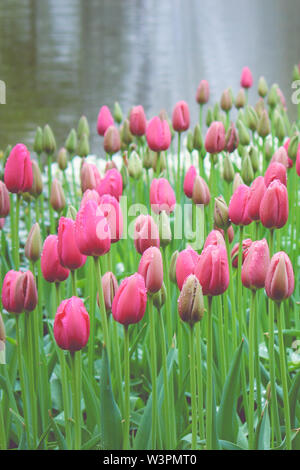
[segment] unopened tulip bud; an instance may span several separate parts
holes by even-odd
[[[243,285],[251,290],[255,290],[263,288],[265,284],[266,275],[269,267],[270,261],[269,249],[267,241],[264,238],[263,240],[255,241],[250,246],[247,256],[243,263],[242,268],[241,276]]]
[[[235,173],[233,183],[233,194],[239,186],[243,184],[243,181],[241,176],[240,173]]]
[[[33,311],[36,307],[38,298],[36,285],[34,277],[31,271],[27,271],[24,273],[20,271],[9,270],[5,276],[2,288],[2,303],[4,308],[10,313],[21,314],[19,313]]]
[[[173,252],[173,253],[170,260],[169,273],[169,280],[175,284],[177,283],[176,276],[176,265],[179,252],[178,250],[177,250]]]
[[[202,204],[204,205],[208,205],[210,201],[210,192],[207,184],[203,178],[201,176],[197,175],[195,178],[193,188],[192,199],[194,203],[198,205]]]
[[[2,218],[7,217],[10,211],[10,200],[9,193],[5,184],[1,180],[0,183],[0,218]]]
[[[130,130],[129,124],[129,120],[127,119],[125,119],[121,128],[120,129],[120,136],[122,143],[125,147],[127,147],[132,143],[134,138]]]
[[[300,80],[300,70],[298,65],[295,65],[293,69],[293,73],[292,77],[293,81],[295,81]]]
[[[148,148],[150,147],[147,147],[145,151],[143,153],[143,167],[147,170],[148,170],[153,167],[152,166],[153,158],[155,153]]]
[[[157,292],[152,295],[153,304],[159,313],[166,301],[167,294],[165,285],[163,282],[161,289]]]
[[[266,161],[270,162],[269,161],[271,160],[272,154],[273,151],[271,142],[267,142],[269,141],[265,142],[265,155]]]
[[[28,235],[28,237],[25,246],[25,254],[26,258],[34,263],[39,260],[41,255],[42,249],[42,240],[41,235],[40,228],[38,223],[35,223],[32,227]]]
[[[171,133],[169,125],[166,120],[162,120],[157,116],[153,117],[147,125],[146,136],[148,145],[150,149],[156,152],[167,150],[169,148],[171,141]]]
[[[117,102],[114,103],[113,116],[115,121],[119,124],[121,123],[123,119],[123,115],[122,110],[119,103]]]
[[[258,150],[255,146],[251,146],[249,150],[249,154],[252,166],[254,173],[256,173],[259,169],[259,154]]]
[[[202,133],[199,124],[196,124],[193,135],[193,147],[194,149],[199,151],[203,149],[203,142]]]
[[[6,363],[5,355],[5,351],[6,335],[4,323],[0,312],[0,365]]]
[[[131,134],[137,136],[143,136],[146,132],[147,122],[146,117],[143,106],[139,105],[140,106],[136,106],[131,109],[129,118],[130,130]]]
[[[191,273],[186,279],[183,285],[180,295],[178,299],[178,310],[181,320],[188,323],[192,328],[194,324],[202,319],[204,314],[204,299],[201,286],[196,276]]]
[[[244,67],[242,70],[240,82],[240,85],[244,88],[248,89],[248,88],[252,87],[253,83],[253,79],[251,71],[249,68],[250,67]]]
[[[239,137],[239,141],[242,146],[248,146],[250,143],[250,137],[249,133],[246,128],[243,122],[238,120],[237,125]]]
[[[241,171],[241,175],[244,182],[248,185],[250,185],[252,182],[254,178],[254,173],[250,157],[248,152],[246,151],[243,158],[242,162]]]
[[[66,148],[62,147],[59,151],[57,155],[57,162],[60,169],[60,170],[64,171],[67,167],[68,163],[67,155],[67,151]]]
[[[195,275],[198,279],[202,287],[203,295],[213,296],[222,294],[227,290],[229,283],[229,269],[226,248],[222,245],[208,245],[202,252],[200,256],[194,272]]]
[[[257,222],[260,218],[259,212],[260,208],[260,204],[265,193],[266,189],[265,181],[263,176],[258,176],[253,182],[251,185],[250,189],[250,193],[247,208],[248,206],[248,214],[251,219]]]
[[[271,87],[271,88],[268,95],[268,105],[273,109],[275,108],[277,104],[279,99],[277,91],[278,86],[277,84],[273,84]]]
[[[287,298],[291,296],[294,290],[294,283],[295,285],[293,268],[290,260],[288,256],[285,252],[278,252],[272,257],[267,273],[265,283],[265,287],[267,295],[276,302],[280,302]]]
[[[188,198],[192,198],[193,190],[195,179],[197,175],[197,171],[195,167],[192,164],[186,173],[184,180],[184,182],[183,189],[185,194]]]
[[[104,298],[106,313],[111,313],[113,300],[118,289],[118,284],[117,280],[115,276],[112,272],[106,272],[102,277],[102,285]],[[97,300],[99,307],[99,296],[97,296]]]
[[[42,193],[43,189],[43,184],[41,172],[39,167],[36,161],[32,160],[32,169],[33,181],[32,186],[29,192],[33,197],[37,197]]]
[[[223,197],[219,196],[219,197],[215,198],[214,215],[214,222],[217,227],[225,230],[229,227],[230,223],[228,212],[228,207]]]
[[[112,315],[115,320],[124,325],[134,324],[140,321],[143,317],[146,309],[147,299],[147,291],[145,285],[144,279],[140,274],[136,273],[131,276],[123,280],[114,298],[112,306]]]
[[[266,190],[260,205],[260,219],[264,227],[271,229],[278,228],[282,228],[286,223],[288,219],[289,209],[289,205],[287,189],[285,185],[278,180],[274,180],[268,187]]]
[[[78,123],[78,124],[77,132],[79,140],[84,134],[87,135],[89,138],[90,134],[90,130],[87,118],[83,115],[80,119]]]
[[[43,133],[43,151],[49,155],[53,155],[56,149],[56,143],[54,135],[49,125],[45,125]]]
[[[288,155],[287,151],[284,146],[282,146],[278,148],[272,157],[271,162],[271,163],[276,162],[283,164],[287,169],[289,165],[288,160]]]
[[[296,160],[298,151],[299,143],[299,135],[297,134],[291,137],[288,148],[288,156],[294,163]]]
[[[187,137],[187,149],[190,154],[191,154],[194,148],[193,145],[193,132],[190,130],[188,130]]]
[[[220,103],[221,107],[222,110],[226,112],[229,111],[232,107],[232,95],[229,89],[226,89],[222,94]]]
[[[53,331],[56,342],[59,347],[64,350],[68,350],[73,353],[82,349],[85,347],[88,341],[90,333],[90,322],[89,315],[85,308],[83,301],[77,297],[74,296],[62,301],[57,310],[54,322]]]
[[[171,243],[172,239],[172,234],[170,225],[170,221],[169,217],[165,211],[162,211],[159,215],[159,220],[158,224],[160,241],[160,246],[165,247]]]
[[[189,247],[179,253],[177,258],[176,265],[176,277],[178,288],[181,290],[185,280],[190,274],[194,274],[194,271],[199,259],[198,253],[190,247]]]
[[[158,214],[164,209],[168,214],[175,210],[176,199],[174,191],[168,180],[164,178],[154,178],[151,183],[150,190],[150,201],[151,207],[154,212]]]
[[[266,110],[264,109],[258,122],[257,131],[259,135],[260,136],[264,138],[268,135],[270,134],[271,130],[270,126],[270,122],[268,114]]]
[[[208,102],[209,98],[209,84],[206,80],[202,80],[198,86],[196,94],[196,99],[197,103],[201,104],[205,104]]]
[[[211,108],[208,108],[206,116],[206,126],[209,128],[213,121],[214,121],[213,112]]]
[[[99,185],[101,182],[101,178],[98,169],[95,164],[89,163],[85,161],[82,166],[80,171],[81,189],[83,193],[88,189],[96,189]]]
[[[258,118],[257,114],[255,110],[252,106],[247,106],[245,112],[245,120],[249,129],[253,132],[256,130],[258,122]]]
[[[277,178],[282,184],[287,185],[287,172],[286,168],[282,163],[276,162],[271,162],[266,171],[264,177],[266,187],[268,187],[272,181],[276,180]]]
[[[39,155],[42,153],[43,149],[43,129],[42,131],[41,127],[37,127],[33,147],[34,152],[38,155]]]
[[[185,131],[189,128],[190,122],[190,116],[188,104],[184,101],[182,100],[177,103],[174,108],[172,116],[172,123],[173,129],[177,132],[181,132]]]
[[[99,112],[97,120],[97,128],[98,134],[104,136],[106,131],[109,127],[114,125],[114,121],[111,113],[109,108],[105,105],[103,106],[102,106]]]
[[[108,127],[104,135],[104,141],[103,145],[104,145],[105,152],[111,155],[112,155],[120,150],[121,146],[120,136],[119,131],[114,125]]]
[[[248,202],[250,195],[250,188],[244,184],[239,185],[233,194],[229,204],[229,217],[232,223],[236,225],[241,225],[245,226],[250,224],[251,220],[248,214]]]
[[[263,98],[268,94],[268,86],[266,81],[264,77],[260,77],[258,84],[258,91],[259,95]]]
[[[283,117],[279,114],[275,122],[275,134],[279,141],[280,142],[282,142],[284,139],[286,135],[286,131],[284,122]]]
[[[225,149],[230,153],[234,152],[238,146],[239,144],[239,136],[237,131],[233,123],[231,123],[231,124],[227,131],[225,138]]]
[[[210,126],[207,132],[205,140],[205,147],[207,152],[211,154],[215,154],[219,153],[223,151],[225,147],[225,129],[223,123],[216,121],[215,120]]]
[[[80,138],[78,143],[78,147],[77,152],[80,157],[84,158],[88,156],[90,152],[89,138],[88,138],[87,134],[82,134]]]
[[[73,129],[70,131],[65,143],[65,147],[66,149],[69,153],[71,155],[75,154],[77,147],[78,144],[77,139],[77,135],[75,129]],[[84,134],[82,133],[81,133],[80,136]],[[88,135],[87,133],[86,135]]]
[[[228,154],[226,154],[223,163],[223,176],[224,180],[228,183],[231,183],[234,179],[234,174],[235,176],[233,165]]]
[[[265,100],[264,102],[263,98],[260,98],[256,104],[255,106],[255,110],[257,114],[258,118],[259,119],[260,119],[262,114],[265,109]]]
[[[236,97],[235,103],[235,107],[238,109],[243,108],[245,106],[246,102],[246,97],[244,89],[242,89],[244,88],[240,89]]]
[[[141,259],[139,264],[138,273],[142,275],[144,279],[147,291],[153,293],[157,292],[161,289],[163,281],[163,267],[162,256],[159,248],[152,246],[143,252]]]
[[[56,179],[54,179],[52,183],[50,198],[50,203],[54,210],[58,212],[61,212],[64,208],[66,204],[66,202],[64,192],[61,183]]]
[[[123,188],[126,188],[128,184],[129,180],[129,176],[127,167],[123,164],[120,171],[120,176],[121,174]]]
[[[143,172],[143,167],[142,162],[138,154],[134,151],[130,153],[130,156],[128,162],[128,170],[129,176],[136,180],[140,178]]]

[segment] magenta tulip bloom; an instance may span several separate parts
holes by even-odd
[[[272,181],[276,180],[277,178],[282,184],[287,185],[287,171],[285,166],[281,163],[277,162],[272,162],[268,167],[265,173],[265,174],[264,178],[266,187],[268,187]]]
[[[30,190],[33,184],[33,176],[32,165],[30,157],[30,153],[25,145],[20,143],[15,146],[11,151],[9,156],[6,162],[4,173],[4,181],[7,188],[11,193],[15,193],[26,192]]]
[[[136,136],[143,136],[146,132],[147,123],[145,114],[143,106],[139,105],[132,108],[130,112],[129,122],[130,130],[131,133]]]
[[[171,141],[171,134],[168,122],[165,120],[161,120],[158,116],[152,118],[148,124],[146,132],[146,136],[148,145],[150,149],[156,152],[167,150],[169,148]]]
[[[184,101],[179,101],[175,106],[172,117],[172,123],[173,129],[177,132],[181,132],[185,131],[189,128],[190,124],[190,116],[188,104]]]
[[[237,188],[233,194],[229,204],[229,217],[232,223],[236,225],[241,225],[245,226],[250,224],[251,220],[248,214],[248,202],[250,195],[250,188],[244,184],[240,184]]]
[[[285,299],[291,296],[294,290],[294,274],[292,265],[290,260],[288,256],[285,252],[278,252],[272,257],[266,277],[265,284],[265,289],[268,296],[275,301],[280,302]]]
[[[82,199],[80,205],[84,205],[88,200],[94,200],[97,204],[97,206],[100,202],[100,198],[99,193],[95,190],[93,190],[87,189],[84,193],[82,197]]]
[[[105,217],[109,226],[111,235],[111,243],[116,243],[122,237],[123,231],[123,217],[120,205],[116,198],[110,194],[106,194],[101,196],[99,206]]]
[[[253,79],[251,71],[249,68],[250,67],[244,67],[242,70],[241,78],[240,80],[240,84],[242,87],[247,89],[248,88],[252,87],[253,83]]]
[[[159,232],[158,227],[153,218],[149,215],[145,215],[141,214],[142,215],[138,216],[135,222],[134,240],[134,244],[136,249],[138,253],[142,254],[150,247],[155,247],[160,248],[160,243]]]
[[[0,216],[1,218],[5,218],[9,214],[10,210],[10,202],[9,193],[5,184],[1,181],[0,182]]]
[[[79,268],[84,265],[86,261],[86,257],[79,250],[75,238],[75,223],[71,218],[61,217],[59,221],[58,234],[58,243],[57,245],[58,253],[61,265],[71,270],[75,270]]]
[[[102,106],[100,110],[98,115],[97,126],[97,130],[99,135],[104,136],[105,133],[109,126],[113,125],[114,121],[111,113],[108,107],[106,106]]]
[[[95,165],[90,163],[84,162],[82,166],[80,174],[81,183],[81,187],[83,194],[86,190],[91,189],[89,190],[94,190],[98,187],[101,182],[101,178],[98,169]]]
[[[264,227],[271,229],[283,227],[286,223],[288,219],[289,210],[288,195],[286,186],[279,181],[280,180],[275,180],[270,184],[265,193],[260,205],[260,219]]]
[[[251,220],[256,221],[258,221],[260,218],[259,214],[260,204],[265,193],[266,189],[265,181],[264,177],[260,176],[258,176],[252,183],[250,187],[250,192],[248,202],[247,204],[248,214]]]
[[[123,191],[123,182],[121,174],[117,169],[111,169],[106,172],[106,173],[104,177],[101,181],[101,182],[97,188],[97,190],[100,196],[104,195],[105,194],[109,194],[113,196],[119,201]]]
[[[188,170],[185,175],[183,189],[185,194],[188,198],[192,198],[194,183],[195,179],[197,175],[197,171],[195,167],[192,164]]]
[[[248,288],[254,290],[259,289],[264,287],[267,271],[269,267],[270,260],[269,248],[267,242],[264,238],[263,240],[255,241],[251,244],[247,255],[243,263],[241,276],[243,285]]]
[[[56,342],[61,349],[73,352],[78,351],[85,347],[88,341],[90,332],[90,322],[89,315],[85,308],[83,301],[77,297],[74,296],[62,301],[57,310],[55,317],[53,331]]]
[[[47,282],[61,282],[68,278],[69,274],[69,270],[61,265],[60,260],[58,254],[58,235],[49,235],[46,239],[44,243],[41,258],[41,268],[43,276]]]
[[[226,246],[225,242],[224,237],[220,231],[215,229],[208,234],[203,247],[204,250],[207,246],[211,245],[218,246],[216,245],[221,245]]]
[[[202,287],[203,295],[213,296],[222,294],[227,290],[229,283],[229,269],[226,248],[221,245],[214,246],[209,244],[202,252],[196,265],[194,274],[198,279]]]
[[[124,279],[121,284],[114,298],[112,306],[112,314],[114,319],[125,326],[139,322],[143,317],[146,309],[147,299],[147,291],[145,285],[144,279],[140,274],[136,273],[131,276]]]
[[[156,247],[151,247],[144,251],[139,264],[138,273],[142,275],[144,279],[146,288],[149,292],[153,293],[157,292],[161,289],[163,282],[163,267],[162,256],[160,250]]]
[[[224,126],[222,122],[214,121],[210,126],[207,132],[205,140],[205,148],[207,152],[211,154],[215,154],[219,153],[223,151],[225,147],[225,130]]]
[[[242,241],[242,265],[248,255],[250,247],[252,244],[252,240],[249,238]],[[232,265],[235,268],[239,267],[238,266],[238,261],[239,247],[239,243],[236,243],[233,248],[231,252],[231,255]]]
[[[158,179],[154,178],[152,181],[150,189],[150,202],[152,210],[157,214],[164,210],[168,215],[175,210],[176,199],[174,191],[167,179],[163,178]]]
[[[3,306],[8,312],[18,314],[22,313],[24,311],[33,311],[37,304],[38,298],[36,285],[34,277],[31,271],[24,272],[11,270],[5,275],[2,288],[2,302]]]
[[[118,284],[117,280],[115,276],[112,272],[106,272],[102,277],[102,286],[105,305],[106,313],[107,313],[111,312],[112,308],[112,303],[115,295],[118,289]],[[100,309],[101,307],[99,301],[99,296],[97,293],[97,300],[99,307]]]
[[[189,246],[188,248],[179,253],[176,263],[176,277],[178,288],[181,290],[185,280],[190,274],[194,274],[194,271],[199,259],[198,253],[191,248]]]
[[[270,163],[277,162],[283,164],[287,169],[289,165],[288,159],[288,156],[287,151],[284,146],[280,146],[273,155]]]

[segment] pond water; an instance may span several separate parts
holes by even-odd
[[[126,114],[132,105],[143,104],[148,119],[165,107],[169,114],[177,100],[184,99],[189,103],[193,121],[197,119],[198,107],[195,101],[195,91],[200,80],[204,78],[210,81],[212,100],[218,99],[222,91],[229,86],[238,92],[241,67],[249,65],[256,81],[263,74],[269,83],[277,82],[285,93],[291,116],[297,114],[291,102],[291,76],[293,65],[300,61],[300,0],[70,0],[0,0],[0,79],[6,82],[6,105],[0,105],[0,148],[21,141],[31,146],[36,126],[50,123],[57,137],[58,145],[62,145],[69,130],[76,125],[80,116],[86,113],[91,126],[91,150],[101,154],[102,140],[96,135],[96,118],[101,104],[112,106],[118,100]],[[254,88],[250,93],[250,101],[255,102],[257,96]]]

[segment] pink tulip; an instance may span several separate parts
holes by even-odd
[[[288,156],[287,151],[284,146],[280,146],[273,155],[270,163],[277,162],[283,164],[287,169],[289,165],[288,159]]]
[[[101,196],[99,206],[105,217],[109,226],[111,235],[111,243],[116,243],[122,237],[123,231],[123,217],[120,205],[116,198],[108,194],[104,194],[106,195]]]
[[[278,252],[272,257],[267,273],[265,282],[265,286],[266,292],[269,297],[275,301],[280,302],[285,299],[291,296],[294,290],[294,274],[292,265],[290,260],[288,256],[285,252]]]
[[[188,198],[192,198],[194,183],[195,179],[197,175],[197,171],[195,167],[192,164],[188,170],[185,175],[183,189],[185,194]]]
[[[74,296],[62,301],[57,310],[55,317],[53,331],[56,342],[59,347],[64,350],[68,350],[72,352],[78,351],[85,347],[88,341],[90,333],[90,322],[89,315],[85,308],[83,301],[77,297]]]
[[[274,180],[268,187],[264,195],[260,205],[260,219],[264,227],[271,229],[275,228],[279,228],[283,227],[286,223],[288,219],[289,208],[287,187],[278,180]]]
[[[90,190],[94,189],[95,190],[99,185],[101,181],[101,178],[98,169],[95,165],[90,163],[84,162],[81,169],[80,174],[81,183],[81,187],[83,194],[86,190],[90,189]]]
[[[201,205],[202,204],[206,206],[209,204],[211,198],[209,189],[207,184],[204,179],[200,176],[196,175],[194,182],[192,196],[193,203],[197,205]]]
[[[18,314],[22,313],[24,311],[33,311],[37,304],[37,290],[34,277],[31,271],[24,272],[11,270],[5,275],[2,288],[2,302],[3,306],[8,312]]]
[[[247,206],[248,210],[248,214],[251,220],[256,221],[260,219],[259,213],[260,205],[262,199],[265,193],[266,189],[265,180],[263,176],[258,176],[252,183],[250,187],[250,192],[248,201]]]
[[[130,112],[129,122],[130,130],[131,133],[136,136],[143,136],[146,132],[147,123],[145,114],[143,106],[139,105],[132,108]]]
[[[225,130],[224,126],[222,122],[214,121],[210,126],[207,132],[205,140],[205,148],[207,152],[211,154],[215,154],[219,153],[223,151],[225,147]]]
[[[113,125],[114,121],[111,113],[108,107],[106,106],[102,106],[100,110],[98,115],[97,126],[97,130],[99,135],[104,136],[105,133],[109,126]]]
[[[242,282],[244,286],[253,290],[259,289],[264,287],[267,271],[270,263],[270,259],[269,248],[266,240],[264,238],[263,240],[255,241],[251,244],[247,255],[242,266],[242,271],[241,275],[242,279]]]
[[[208,234],[208,235],[205,241],[203,249],[210,245],[215,245],[213,246],[221,245],[225,246],[225,242],[224,237],[221,232],[215,229]]]
[[[121,142],[119,130],[113,125],[110,125],[105,132],[104,136],[104,140],[103,143],[105,152],[111,155],[118,152],[120,150],[121,146]]]
[[[138,253],[142,254],[150,247],[155,247],[160,248],[160,243],[159,232],[158,227],[153,218],[149,215],[145,215],[141,214],[142,215],[138,216],[135,222],[134,243],[136,249]]]
[[[112,309],[112,303],[115,295],[118,289],[118,284],[117,280],[115,276],[112,272],[106,272],[102,277],[102,286],[105,305],[106,313],[110,313]],[[97,301],[100,308],[99,301],[99,297],[97,294]]]
[[[81,205],[83,205],[89,200],[94,200],[97,204],[97,206],[100,202],[100,198],[99,193],[95,190],[93,190],[87,189],[83,194],[81,201]]]
[[[9,156],[6,162],[4,173],[4,181],[7,188],[11,193],[15,193],[26,192],[30,190],[33,184],[33,176],[32,165],[29,152],[27,148],[24,144],[17,144],[11,151]]]
[[[230,226],[227,230],[229,244],[231,244],[234,238],[234,230],[232,225],[230,225]],[[222,235],[225,241],[225,235],[224,230],[220,228],[215,226],[214,229],[214,230],[219,231]]]
[[[266,187],[268,187],[272,181],[276,180],[277,178],[282,184],[287,185],[287,175],[286,168],[282,163],[276,162],[272,162],[268,167],[265,173],[264,180],[265,178],[265,183]]]
[[[147,291],[145,285],[144,279],[140,274],[136,273],[131,276],[124,279],[121,284],[114,298],[112,306],[112,314],[114,319],[125,326],[139,322],[143,317],[146,309],[147,299]]]
[[[61,282],[68,278],[69,274],[69,270],[61,265],[60,260],[58,254],[58,235],[49,235],[46,239],[44,243],[41,258],[41,268],[43,276],[47,282]]]
[[[250,67],[244,67],[242,71],[240,82],[240,85],[244,88],[248,88],[252,87],[253,83],[253,79],[252,74],[249,68]]]
[[[245,226],[250,224],[251,220],[248,214],[248,203],[250,195],[250,189],[247,185],[241,184],[237,188],[233,194],[229,204],[229,217],[232,223],[236,225],[241,225]]]
[[[173,128],[176,132],[180,132],[185,131],[189,128],[190,124],[190,116],[188,104],[184,101],[179,101],[176,105],[173,111],[172,120],[172,124]]]
[[[252,240],[249,238],[242,241],[242,264],[243,264],[247,256],[248,256],[249,250],[252,244]],[[231,255],[232,265],[235,268],[239,267],[238,266],[238,259],[239,247],[239,243],[236,243],[233,248],[231,252]]]
[[[171,134],[168,122],[165,120],[161,120],[158,116],[152,118],[148,124],[146,132],[146,136],[148,145],[150,149],[156,152],[167,150],[169,148],[171,141]]]
[[[156,247],[151,247],[144,251],[139,264],[138,273],[142,275],[144,279],[146,288],[149,292],[153,293],[157,292],[161,289],[163,282],[163,267],[162,256],[160,250]]]
[[[221,245],[214,246],[209,244],[202,252],[196,265],[194,274],[198,279],[202,287],[203,295],[213,296],[222,294],[227,290],[229,283],[229,269],[226,248]]]
[[[176,265],[176,277],[178,288],[181,290],[185,280],[190,274],[194,274],[195,268],[199,259],[198,253],[191,248],[189,246],[188,248],[180,252],[177,258]]]
[[[80,252],[85,255],[97,257],[106,253],[110,250],[111,242],[111,237],[109,225],[100,208],[95,201],[90,200],[81,206],[77,214],[75,224],[75,239]]]
[[[164,210],[168,215],[175,210],[176,199],[174,191],[169,182],[165,178],[161,178],[157,179],[155,177],[152,181],[150,189],[150,202],[152,210],[157,214]]]
[[[1,180],[0,182],[0,216],[1,218],[5,218],[9,213],[10,211],[10,202],[9,193],[5,184]]]
[[[59,221],[58,234],[58,243],[57,245],[58,253],[61,265],[71,270],[75,270],[79,268],[85,264],[86,260],[86,256],[82,255],[78,248],[75,238],[75,223],[72,219],[65,217],[61,217]]]
[[[123,191],[123,183],[121,174],[118,170],[114,169],[110,169],[112,170],[108,170],[101,182],[97,188],[97,190],[100,196],[104,195],[105,194],[109,194],[113,196],[119,201]]]
[[[210,91],[209,90],[209,83],[205,80],[203,80],[199,83],[196,94],[196,99],[197,103],[201,104],[205,104],[208,102],[209,98]]]

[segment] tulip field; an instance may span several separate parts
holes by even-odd
[[[169,118],[164,109],[155,117],[146,116],[141,104],[124,111],[117,102],[112,110],[103,105],[92,123],[85,116],[71,124],[65,142],[58,142],[49,124],[37,128],[34,143],[14,143],[2,152],[0,162],[1,282],[0,339],[0,450],[272,450],[300,450],[300,315],[299,268],[300,104],[297,121],[290,122],[285,99],[277,83],[269,86],[262,76],[256,84],[249,68],[245,66],[240,77],[240,91],[234,96],[231,88],[225,89],[218,103],[211,103],[208,81],[202,80],[195,91],[195,103],[177,102]],[[90,130],[93,126],[99,133],[99,148],[90,150]],[[191,123],[190,110],[197,109],[198,121]],[[292,79],[300,80],[300,67],[295,66]]]

